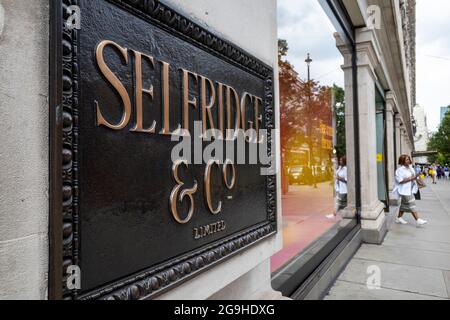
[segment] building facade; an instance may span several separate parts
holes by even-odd
[[[335,29],[327,34],[339,58],[342,84],[332,84],[299,69],[293,70],[277,44],[281,22],[276,0],[221,1],[202,0],[128,1],[104,0],[93,2],[85,0],[0,0],[0,114],[7,125],[1,126],[0,181],[2,188],[0,202],[0,299],[320,299],[361,243],[381,244],[387,232],[387,215],[395,212],[396,201],[391,196],[398,156],[415,152],[413,113],[415,104],[415,0],[320,0],[314,4]],[[178,171],[185,162],[176,162],[169,173],[163,165],[170,140],[161,140],[174,133],[174,119],[180,115],[179,125],[190,131],[189,117],[222,130],[224,125],[255,129],[274,129],[267,151],[275,160],[275,173],[256,179],[252,167],[234,167],[233,162],[211,163],[192,173],[205,174],[205,178],[195,178],[191,184],[184,185]],[[345,204],[336,191],[335,174],[346,156]],[[340,202],[339,219],[322,228],[335,200]],[[152,119],[145,116],[152,100],[163,111]],[[211,182],[223,171],[223,184],[214,189]],[[149,76],[154,86],[141,76],[160,69],[161,76]],[[302,246],[296,237],[312,234]],[[286,91],[287,80],[295,84],[292,91]],[[303,221],[310,227],[296,231]],[[300,207],[305,211],[292,222]],[[143,154],[154,160],[141,162]],[[123,151],[112,153],[105,146]],[[151,134],[145,139],[133,134]],[[147,176],[146,164],[154,175]],[[183,92],[172,99],[170,93]],[[177,71],[168,65],[181,65]],[[187,217],[177,213],[186,210]]]
[[[414,138],[415,142],[415,148],[416,152],[424,152],[428,151],[429,136],[429,132],[427,124],[427,119],[424,108],[423,106],[417,105],[414,109],[414,118],[416,122],[416,126],[417,130]],[[420,157],[414,159],[415,162],[424,164],[428,163],[427,157]]]

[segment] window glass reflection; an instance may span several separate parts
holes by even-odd
[[[317,1],[280,1],[278,5],[279,25],[279,70],[280,96],[282,184],[283,235],[284,243],[283,250],[272,257],[272,271],[276,270],[303,251],[312,243],[338,224],[341,218],[340,213],[348,206],[348,171],[346,153],[346,113],[343,64],[343,57],[336,47],[335,32],[328,18]]]

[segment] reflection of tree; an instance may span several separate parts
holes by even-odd
[[[301,80],[291,64],[286,61],[280,61],[279,65],[280,73],[280,87],[281,123],[282,139],[281,143],[283,151],[296,145],[309,144],[313,147],[320,144],[322,134],[319,128],[319,124],[322,123],[331,126],[332,116],[330,107],[331,97],[331,88],[324,86],[320,86],[318,82],[312,80],[308,82]]]
[[[332,147],[330,148],[333,134],[331,129],[333,117],[331,105],[333,90],[337,101],[343,101],[344,91],[336,86],[332,88],[325,86],[321,86],[319,82],[314,80],[306,81],[301,79],[291,63],[283,58],[288,54],[288,43],[284,40],[279,40],[279,68],[281,135],[281,145],[283,169],[284,175],[288,174],[286,168],[292,165],[319,166],[331,166]],[[343,114],[343,109],[336,108],[336,112],[338,128],[344,133],[343,140],[345,144],[345,126],[342,130],[342,124],[345,120]],[[291,156],[292,150],[304,149],[307,145],[307,155],[302,157],[297,154]],[[346,150],[341,140],[340,150]],[[285,192],[288,187],[284,187]]]
[[[306,142],[305,138],[305,127],[307,122],[303,112],[306,106],[307,94],[306,83],[300,80],[297,73],[289,62],[280,60],[279,64],[280,72],[280,102],[281,110],[280,114],[281,120],[281,127],[282,137],[281,146],[283,150],[285,150],[294,144],[301,144]]]
[[[335,108],[334,113],[335,111],[336,127],[336,143],[335,148],[337,157],[339,158],[346,155],[346,137],[345,114],[345,94],[344,89],[334,84],[333,89],[335,97]]]

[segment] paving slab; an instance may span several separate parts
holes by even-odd
[[[363,244],[341,274],[325,299],[332,300],[409,300],[450,299],[450,181],[430,186],[422,190],[422,200],[417,202],[418,211],[423,218],[429,221],[428,225],[418,228],[414,225],[414,220],[410,214],[405,214],[405,219],[410,223],[406,225],[389,224],[389,231],[382,245],[375,245]],[[370,290],[366,283],[370,275],[367,269],[372,266],[377,266],[380,271],[380,290]],[[393,207],[388,217],[388,221],[393,221],[397,208]]]
[[[401,248],[414,248],[419,250],[439,252],[446,253],[450,253],[450,244],[445,242],[431,241],[427,241],[418,239],[414,237],[400,237],[396,235],[388,234],[388,235],[383,243],[384,246],[391,246]]]
[[[349,282],[342,281],[338,280],[329,293],[324,299],[327,300],[449,300],[442,298],[407,292],[388,289],[383,289],[385,288],[371,290],[365,285]]]
[[[385,246],[370,245],[364,244],[355,255],[355,258],[398,264],[420,267],[442,270],[450,270],[450,254],[446,253],[426,251],[410,248],[405,248]]]
[[[429,241],[445,242],[450,244],[450,226],[446,227],[436,227],[432,223],[423,227],[418,228],[412,225],[395,225],[390,227],[389,232],[395,236],[400,237],[412,238],[420,240]]]
[[[448,296],[450,297],[450,272],[446,271],[443,271],[443,274],[446,285],[447,291]]]
[[[423,268],[373,261],[353,259],[349,264],[341,275],[339,279],[343,281],[357,283],[365,285],[371,273],[368,273],[369,267],[377,266],[380,271],[380,286],[385,289],[390,289],[445,298],[450,298],[448,294],[443,272],[440,270]],[[415,278],[415,282],[410,280]]]

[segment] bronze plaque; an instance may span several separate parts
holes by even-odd
[[[265,165],[258,161],[252,164],[249,160],[252,147],[266,155],[271,155],[275,149],[271,139],[274,122],[272,69],[247,53],[186,18],[159,1],[143,0],[65,0],[52,3],[51,75],[52,116],[51,133],[51,187],[51,297],[56,298],[83,299],[139,299],[155,297],[276,232],[276,179],[274,175],[262,175],[261,170]],[[255,134],[245,141],[245,164],[238,160],[237,141],[234,136],[227,136],[227,129],[253,130]],[[235,149],[235,156],[224,155],[218,160],[205,160],[203,155],[214,143],[224,149],[228,145]],[[189,140],[191,145],[183,149],[182,157],[174,157],[174,150]],[[77,287],[73,277],[78,267],[81,281]],[[259,139],[260,133],[268,129],[266,143]]]

